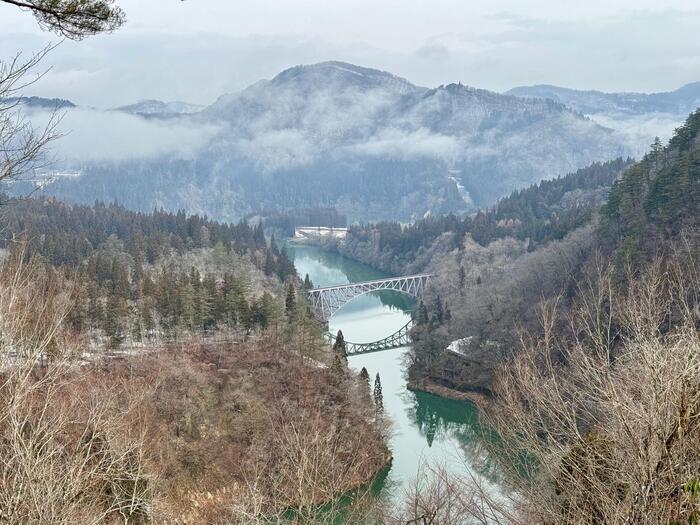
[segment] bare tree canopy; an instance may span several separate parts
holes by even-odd
[[[114,5],[114,0],[0,0],[5,3],[17,6],[32,13],[42,27],[73,40],[77,40],[100,33],[111,32],[120,27],[125,21],[124,12],[118,7]]]
[[[25,60],[19,54],[7,62],[0,61],[0,181],[15,180],[42,165],[43,151],[48,144],[59,136],[56,127],[61,118],[55,111],[43,129],[35,129],[17,108],[21,102],[21,91],[42,77],[41,73],[31,74],[40,61],[53,48],[49,46]]]
[[[36,66],[54,46],[48,46],[25,60],[19,53],[9,61],[0,61],[0,181],[16,180],[25,174],[37,169],[43,161],[43,153],[47,145],[58,137],[57,125],[60,119],[55,111],[44,129],[40,130],[35,129],[18,108],[23,90],[41,78],[42,73],[34,73]],[[112,31],[120,27],[125,21],[124,12],[114,4],[114,0],[0,0],[0,2],[18,7],[33,14],[42,28],[52,31],[69,39],[78,40],[91,35]]]

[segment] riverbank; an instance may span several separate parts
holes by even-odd
[[[466,392],[446,387],[428,379],[416,380],[408,379],[405,387],[410,391],[417,392],[424,392],[457,401],[468,401],[479,407],[487,406],[491,399],[486,394],[475,392]]]
[[[392,454],[391,466],[385,480],[376,482],[378,496],[396,507],[401,505],[404,492],[415,480],[417,474],[425,464],[470,464],[472,460],[467,453],[473,440],[481,435],[477,408],[477,396],[461,395],[441,389],[428,390],[429,386],[418,390],[407,386],[405,371],[409,348],[403,347],[384,351],[351,356],[348,365],[356,375],[366,367],[372,385],[380,376],[384,413],[393,421],[389,444]],[[414,303],[401,294],[389,291],[358,296],[341,308],[330,320],[329,329],[333,334],[341,329],[347,341],[369,342],[381,339],[403,327],[409,319]],[[287,244],[288,253],[300,275],[308,274],[316,288],[383,278],[388,274],[370,266],[313,244]],[[455,454],[463,457],[455,463]]]

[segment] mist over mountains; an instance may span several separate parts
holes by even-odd
[[[229,221],[266,208],[335,207],[352,220],[411,220],[430,214],[470,211],[491,204],[514,189],[570,172],[594,162],[637,153],[642,139],[602,124],[600,119],[588,118],[574,96],[553,101],[548,91],[521,87],[506,95],[456,84],[429,88],[419,86],[389,73],[335,61],[286,69],[272,79],[260,81],[238,93],[226,94],[201,111],[184,104],[176,106],[150,101],[120,109],[144,130],[132,132],[123,120],[117,132],[112,132],[112,143],[119,154],[86,159],[77,154],[65,156],[67,165],[83,174],[76,180],[61,180],[45,190],[65,200],[91,203],[96,199],[119,202],[131,208],[147,211],[157,207],[180,209]],[[120,135],[134,141],[145,131],[160,147],[125,148],[118,145]],[[105,125],[111,119],[101,112]]]
[[[592,90],[578,90],[548,85],[522,86],[511,89],[507,93],[516,96],[552,100],[563,104],[572,109],[585,115],[601,125],[617,130],[633,150],[634,156],[641,159],[656,135],[665,141],[669,139],[675,130],[700,104],[700,81],[685,85],[673,91],[653,93],[608,93]]]
[[[522,86],[511,89],[506,93],[518,96],[554,100],[584,114],[596,114],[601,113],[638,115],[648,113],[664,113],[686,117],[700,105],[700,82],[693,82],[685,85],[673,91],[653,93],[609,93],[593,90],[578,90],[549,85]]]

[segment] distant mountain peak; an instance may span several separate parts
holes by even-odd
[[[132,104],[115,108],[114,111],[119,111],[125,113],[147,117],[161,117],[176,116],[196,113],[202,110],[203,106],[178,101],[170,102],[166,102],[155,99],[144,99]]]
[[[35,108],[55,110],[59,109],[72,108],[77,106],[69,100],[58,98],[49,98],[33,96],[27,96],[25,97],[12,97],[4,99],[0,99],[0,103],[5,104],[20,104],[30,108]]]
[[[295,83],[306,82],[310,83],[319,82],[343,83],[351,85],[370,88],[375,87],[390,87],[397,88],[407,91],[418,88],[406,79],[381,70],[359,66],[350,63],[339,61],[326,61],[307,65],[298,65],[285,70],[274,77],[270,82],[275,85],[280,85],[288,83]]]
[[[542,84],[527,86],[520,86],[507,91],[506,94],[525,98],[548,99],[556,101],[584,114],[609,113],[627,114],[666,113],[683,116],[694,111],[700,104],[700,82],[692,82],[672,91],[652,93],[628,92],[606,92],[595,90],[580,90],[547,84]]]

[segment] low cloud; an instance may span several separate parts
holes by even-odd
[[[664,142],[668,141],[676,128],[683,124],[682,118],[676,115],[664,113],[650,113],[636,116],[624,115],[612,115],[596,114],[588,116],[594,121],[604,126],[615,130],[622,135],[633,151],[636,158],[640,158],[649,151],[649,147],[657,136]]]
[[[204,125],[182,120],[149,120],[128,114],[112,111],[101,111],[82,108],[74,108],[64,112],[58,127],[63,136],[51,146],[58,156],[57,160],[69,162],[99,161],[103,160],[112,161],[153,158],[164,155],[179,158],[191,158],[217,134],[220,129],[213,125]],[[36,111],[28,114],[29,119],[38,127],[44,126],[50,114],[42,111]]]
[[[432,132],[426,128],[422,128],[409,132],[394,128],[386,128],[365,142],[349,147],[353,152],[373,156],[384,156],[395,159],[410,160],[421,158],[435,158],[447,161],[453,160],[458,156],[460,149],[457,138]]]
[[[304,166],[313,162],[317,148],[301,131],[293,129],[264,131],[251,138],[238,140],[234,145],[235,151],[242,157],[252,163],[263,172],[267,173]]]

